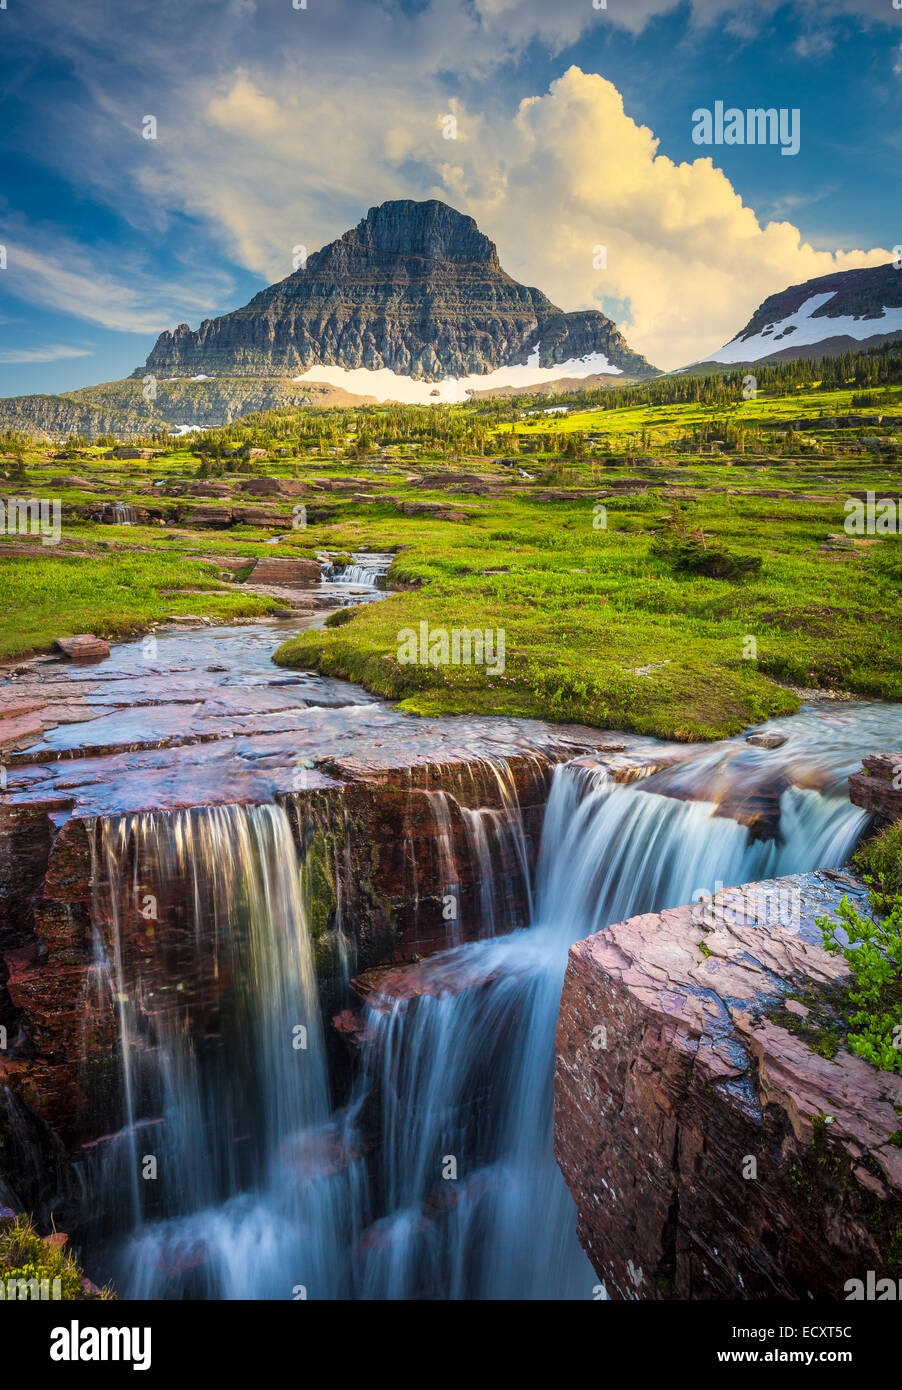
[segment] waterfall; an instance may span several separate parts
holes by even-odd
[[[408,823],[421,821],[413,802],[424,804],[433,829],[432,842],[437,859],[445,907],[445,937],[452,946],[477,937],[491,937],[527,924],[532,914],[531,876],[527,838],[515,780],[507,762],[487,755],[454,771],[464,782],[457,796],[445,790],[411,789]],[[473,901],[465,905],[461,874],[461,856],[456,847],[462,838],[465,859],[473,877]],[[418,903],[416,843],[408,837],[407,843],[413,875],[413,896]],[[486,791],[501,803],[496,807],[484,805],[469,807],[463,804],[465,790],[473,801],[487,800]],[[457,826],[463,835],[456,836]]]
[[[395,555],[369,552],[354,552],[348,564],[336,567],[331,561],[323,567],[322,576],[324,582],[370,588],[383,588],[387,574]]]
[[[556,768],[543,827],[530,929],[449,951],[441,960],[448,987],[436,997],[371,1001],[366,1019],[364,1088],[377,1102],[382,1146],[376,1157],[383,1208],[367,1247],[363,1296],[387,1298],[592,1299],[598,1282],[575,1237],[575,1211],[552,1155],[554,1033],[569,944],[624,917],[689,902],[699,893],[764,877],[844,864],[868,817],[848,803],[844,780],[857,764],[868,731],[837,726],[833,743],[824,743],[823,728],[800,715],[795,739],[777,754],[733,741],[702,750],[676,768],[632,784],[617,784],[604,771],[577,763]],[[774,807],[774,835],[759,839],[750,827],[719,811],[731,801],[747,810],[751,788]],[[716,792],[716,800],[679,799],[689,786]],[[876,720],[884,735],[892,733],[891,711]]]
[[[136,509],[120,502],[104,504],[101,520],[110,524],[125,525],[135,525],[138,521],[138,513]]]
[[[453,886],[465,877],[457,857],[466,853],[481,924],[468,941],[410,966],[416,989],[368,995],[357,1079],[344,1109],[332,1109],[300,861],[286,813],[278,806],[228,807],[104,818],[95,827],[95,995],[117,1000],[120,1125],[85,1157],[85,1185],[116,1218],[104,1231],[110,1273],[125,1297],[465,1299],[593,1299],[598,1281],[575,1236],[575,1210],[552,1154],[554,1034],[569,944],[635,913],[675,906],[724,885],[844,863],[867,819],[847,799],[844,782],[865,752],[892,742],[898,717],[892,707],[860,707],[784,719],[785,747],[765,750],[737,740],[680,752],[673,765],[633,783],[619,783],[590,758],[557,767],[552,778],[531,897],[530,925],[515,929],[497,879],[526,871],[525,838],[510,770],[488,758],[472,771],[474,790],[498,778],[498,808],[467,809],[449,792],[410,790],[429,812],[440,879]],[[156,1180],[142,1173],[148,1155],[157,1159]],[[306,1029],[304,1050],[291,1045],[299,1025]]]
[[[110,1254],[119,1287],[131,1296],[287,1297],[302,1287],[313,1298],[339,1295],[339,1250],[350,1248],[353,1216],[365,1207],[360,1195],[352,1199],[360,1162],[338,1115],[331,1115],[324,1041],[313,959],[300,885],[300,866],[287,815],[279,806],[229,806],[106,818],[98,823],[94,845],[95,921],[108,923],[108,945],[95,973],[111,983],[118,1012],[122,1125],[88,1160],[90,1185],[117,1197],[130,1213],[130,1231]]]

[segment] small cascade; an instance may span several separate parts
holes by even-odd
[[[450,951],[444,961],[448,982],[445,994],[370,1005],[364,1042],[366,1092],[378,1100],[377,1189],[384,1194],[384,1211],[364,1241],[366,1260],[363,1273],[365,1296],[396,1299],[534,1299],[591,1298],[596,1279],[576,1240],[573,1205],[551,1152],[552,1083],[555,1027],[563,964],[550,933],[532,930]]]
[[[452,947],[480,937],[490,937],[528,924],[532,913],[532,891],[529,847],[515,777],[506,761],[487,756],[448,770],[448,780],[455,784],[456,792],[416,788],[411,790],[407,825],[419,825],[423,819],[419,808],[424,805],[432,828],[431,842],[437,863],[446,939]],[[417,897],[419,868],[416,841],[408,836],[407,847]],[[536,760],[536,772],[543,776],[551,775],[545,765]]]
[[[353,552],[349,563],[345,565],[336,565],[330,556],[324,558],[322,578],[325,583],[348,585],[370,588],[384,588],[388,571],[394,558],[394,554],[369,552]]]
[[[117,501],[112,503],[105,503],[101,515],[101,521],[106,524],[125,525],[137,525],[139,520],[139,515],[136,509],[126,504]]]

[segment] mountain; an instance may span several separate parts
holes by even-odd
[[[902,270],[890,264],[835,273],[792,286],[764,301],[738,336],[706,360],[723,363],[751,363],[771,358],[824,357],[867,348],[888,340],[902,338]]]
[[[386,370],[423,382],[487,375],[500,368],[548,368],[579,363],[583,369],[565,375],[614,374],[647,377],[656,370],[630,348],[611,320],[594,310],[565,313],[538,290],[519,284],[501,269],[495,245],[479,230],[474,220],[441,202],[399,200],[373,207],[355,228],[307,258],[305,267],[256,295],[245,307],[190,329],[186,323],[161,334],[144,367],[132,374],[164,377],[208,375],[291,377],[324,366],[358,372]],[[349,389],[366,390],[360,379]]]
[[[303,383],[277,378],[222,378],[203,381],[179,380],[158,382],[156,399],[150,404],[143,398],[142,381],[130,378],[54,395],[34,394],[0,399],[0,429],[12,429],[42,440],[64,440],[74,433],[93,440],[104,434],[123,439],[146,436],[165,426],[172,430],[204,429],[225,425],[251,412],[281,409],[348,407],[374,403],[374,399],[351,394],[327,384]]]

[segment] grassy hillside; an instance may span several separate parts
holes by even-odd
[[[27,538],[0,535],[9,604],[0,627],[0,654],[10,657],[44,647],[64,631],[135,632],[172,613],[221,617],[266,611],[275,603],[223,578],[216,556],[313,555],[320,549],[396,549],[386,601],[358,609],[341,625],[312,631],[281,648],[278,661],[347,676],[419,713],[472,711],[576,720],[688,739],[715,737],[797,707],[800,689],[819,688],[881,698],[902,699],[902,540],[896,535],[845,537],[845,501],[855,491],[902,498],[899,387],[820,391],[806,385],[790,394],[731,403],[652,403],[529,417],[522,402],[478,402],[469,407],[277,413],[255,417],[148,460],[107,460],[97,448],[81,447],[63,461],[44,448],[20,448],[22,466],[8,453],[6,492],[60,498],[64,517],[61,545],[52,549]],[[399,661],[399,633],[425,621],[433,628],[504,629],[505,669],[492,676],[484,666],[406,665]],[[249,494],[260,476],[307,484],[308,527],[293,530],[290,499]],[[89,518],[108,497],[143,508],[148,525],[108,527]],[[208,509],[254,503],[267,522],[210,521]]]

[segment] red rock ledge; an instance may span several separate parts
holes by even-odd
[[[844,875],[823,871],[725,891],[722,902],[636,917],[576,943],[570,950],[558,1026],[555,1086],[555,1154],[578,1208],[578,1235],[610,1298],[843,1298],[846,1279],[898,1274],[902,1220],[902,1076],[879,1072],[841,1047],[832,1059],[821,1054],[824,999],[835,998],[848,974],[844,962],[824,953],[813,918],[833,912],[844,893],[860,895],[861,885]]]

